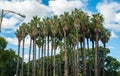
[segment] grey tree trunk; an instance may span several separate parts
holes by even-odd
[[[89,55],[88,53],[89,60],[88,58],[88,60],[89,72],[89,76],[91,76],[91,69],[90,58],[91,58],[90,55],[89,44],[89,39],[87,37],[87,46]]]
[[[29,58],[28,65],[27,76],[31,75],[30,74],[30,56],[31,58],[30,54],[31,56],[31,51],[32,39],[30,39],[30,43],[29,52],[29,56],[28,60]]]
[[[53,70],[53,76],[56,76],[56,57],[55,56],[56,56],[55,43],[55,35],[53,39],[54,39],[53,43],[54,43],[53,47],[54,46],[54,57]]]
[[[96,34],[96,38],[95,47],[96,45],[95,50],[95,67],[94,65],[95,69],[95,76],[98,76],[98,54],[97,56],[98,52],[98,34]]]
[[[65,63],[65,68],[64,66],[65,70],[64,69],[65,72],[65,76],[68,76],[68,60],[67,55],[66,42],[66,33],[64,29],[64,47],[65,57],[64,55]]]
[[[102,76],[106,75],[105,74],[104,67],[105,55],[105,51],[106,45],[107,44],[103,43],[104,48],[103,55],[103,63],[101,64],[103,64],[102,68],[103,66],[102,71]]]
[[[16,76],[20,75],[19,74],[18,71],[19,73],[19,63],[20,51],[20,41],[18,39],[18,52],[17,63],[16,72]]]
[[[34,36],[33,43],[33,76],[36,76],[36,40],[35,42],[36,38]]]
[[[22,55],[22,63],[21,72],[21,76],[25,75],[23,74],[24,70],[24,48],[25,38],[23,38],[23,42]]]
[[[48,34],[47,40],[48,44],[47,49],[47,56],[48,58],[47,61],[48,59],[47,64],[47,76],[49,76],[49,36]]]
[[[43,65],[43,76],[45,76],[45,61],[46,57],[45,59],[46,53],[46,37],[44,37],[44,52]]]
[[[86,76],[86,56],[85,43],[85,33],[83,31],[83,76]]]

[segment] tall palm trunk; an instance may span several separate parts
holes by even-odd
[[[52,59],[53,53],[53,45],[51,48],[51,57],[50,62],[51,60],[50,67],[50,76],[53,76],[53,63]]]
[[[43,64],[43,47],[44,45],[42,43],[42,51],[41,56],[42,60],[41,67],[42,65],[41,70],[41,75],[39,76],[43,76],[43,70],[44,72],[43,67],[44,69]]]
[[[23,72],[24,68],[24,48],[25,38],[23,38],[23,42],[22,55],[22,63],[21,72],[21,76],[25,75],[23,74],[24,70]]]
[[[36,37],[34,37],[33,42],[33,76],[36,76]]]
[[[28,67],[27,71],[28,69],[27,76],[31,75],[29,74],[30,72],[30,56],[31,58],[30,54],[31,56],[31,51],[32,39],[30,39],[30,43],[29,52],[29,56],[28,60],[29,59],[28,63]]]
[[[89,39],[87,37],[87,43],[88,55],[88,59],[89,57],[88,62],[89,72],[89,76],[91,76],[91,67],[90,60],[90,56],[89,43]]]
[[[64,47],[65,57],[64,55],[65,63],[65,68],[64,66],[65,70],[64,69],[65,72],[65,76],[68,76],[68,60],[67,55],[66,42],[66,31],[64,29]]]
[[[92,43],[92,49],[94,52],[95,48],[94,45],[95,47],[95,42],[93,40]]]
[[[83,31],[83,76],[86,76],[86,56],[85,43],[85,33]]]
[[[54,43],[53,47],[54,46],[54,57],[53,70],[53,76],[56,76],[56,57],[55,56],[56,56],[55,43],[55,35],[53,39],[53,45]]]
[[[105,55],[105,51],[106,45],[107,44],[103,43],[104,49],[103,54],[103,58],[102,65],[103,63],[102,70],[102,76],[104,76],[105,75],[104,66]]]
[[[57,72],[59,72],[58,76],[62,76],[62,53],[63,53],[61,49],[60,51],[60,55],[59,56],[60,60],[59,65],[59,71]],[[62,47],[60,44],[60,49]]]
[[[95,47],[96,45],[95,50],[95,76],[98,76],[98,32],[96,35],[96,38]]]
[[[39,46],[38,49],[38,76],[40,73],[40,66],[41,68],[40,61],[40,53],[41,55],[40,50],[41,46]]]
[[[16,75],[17,76],[19,75],[19,63],[20,51],[20,42],[22,41],[18,40],[18,53],[17,62]]]
[[[43,76],[45,76],[45,63],[46,57],[45,59],[46,53],[46,37],[44,37],[44,52],[43,65]]]
[[[47,64],[47,76],[49,76],[49,34],[47,38],[48,42],[47,45],[48,43],[47,50],[47,56],[48,57],[47,61],[48,59]]]
[[[82,60],[81,62],[83,63],[83,42],[81,40],[80,45],[81,50],[80,48],[81,52]],[[81,72],[82,76],[83,76],[83,73],[81,68]]]
[[[80,76],[79,70],[80,72],[79,67],[79,56],[78,43],[78,28],[76,31],[77,43],[77,76]]]
[[[95,49],[95,42],[96,41],[92,40],[92,50],[94,53]],[[91,55],[94,56],[94,54]]]
[[[73,48],[74,60],[74,76],[77,76],[77,65],[76,60],[77,62],[76,58],[76,54],[77,54],[75,50],[75,45]]]
[[[74,71],[75,73],[74,68],[75,70],[74,59],[74,48],[71,44],[72,51],[71,49],[71,55],[73,56],[69,56],[72,58],[70,58],[71,66],[71,70],[72,74],[71,72],[72,75],[70,76],[75,76]]]

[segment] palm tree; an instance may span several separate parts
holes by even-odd
[[[86,76],[86,56],[85,43],[85,34],[87,31],[87,29],[89,25],[88,26],[89,22],[89,16],[87,15],[88,14],[81,11],[81,24],[80,22],[81,26],[80,29],[83,40],[83,76]]]
[[[48,26],[48,19],[50,18],[46,17],[47,18],[43,18],[42,25],[42,30],[41,28],[43,37],[44,47],[44,52],[43,65],[43,70],[42,68],[43,72],[42,70],[43,76],[45,76],[45,68],[46,70],[45,65],[45,61],[46,57],[45,59],[46,53],[46,37],[48,34],[48,29],[47,24]]]
[[[41,52],[40,54],[40,49],[42,45],[42,39],[40,35],[39,35],[36,41],[36,43],[38,47],[38,69],[39,71],[41,66],[40,62],[40,58]],[[40,74],[40,71],[39,72]]]
[[[76,60],[77,64],[75,65],[76,67],[76,71],[77,71],[76,75],[79,76],[80,72],[79,74],[79,58],[78,45],[78,31],[80,27],[80,21],[81,23],[80,18],[81,18],[80,15],[80,10],[76,9],[72,12],[73,22],[74,28],[76,32],[76,39],[77,43],[76,41],[77,49],[75,50],[78,50],[74,53],[76,53],[77,59]]]
[[[49,76],[49,48],[50,50],[49,46],[50,38],[51,34],[50,25],[51,27],[50,18],[47,17],[46,19],[47,23],[46,21],[47,25],[46,23],[47,29],[47,33],[48,31],[47,38],[47,51],[46,49],[47,53],[47,59],[48,57],[47,61],[48,60],[46,64],[47,66],[47,76]]]
[[[90,33],[90,21],[88,24],[87,31],[85,32],[85,36],[87,44],[88,54],[88,66],[89,74],[88,72],[89,76],[91,76],[91,69],[90,58],[90,54],[89,45]]]
[[[20,52],[20,46],[22,38],[21,34],[22,36],[22,31],[19,29],[17,29],[16,33],[15,31],[16,36],[18,39],[18,52],[17,63],[16,72],[16,76],[20,75],[19,74],[18,71],[19,73],[19,64],[20,60],[19,62]]]
[[[56,15],[51,19],[51,23],[50,27],[53,37],[53,45],[54,53],[54,57],[53,70],[53,76],[56,76],[56,71],[55,73],[56,68],[55,70],[56,66],[55,68],[56,62],[56,57],[55,59],[56,53],[56,36],[58,29],[58,24],[59,26],[58,21],[58,17]]]
[[[38,27],[40,20],[40,18],[39,18],[37,16],[33,17],[34,18],[30,21],[30,25],[31,37],[33,41],[33,76],[36,76],[36,39],[38,35]]]
[[[72,65],[70,66],[74,66],[70,69],[72,69],[73,75],[73,76],[77,76],[77,67],[78,69],[77,62],[77,57],[76,57],[78,53],[76,52],[78,51],[75,51],[79,49],[76,49],[75,48],[77,44],[76,34],[76,30],[75,29],[71,29],[70,31],[69,38],[70,45],[73,46],[70,48],[74,48],[72,50],[72,63],[71,61]]]
[[[38,32],[40,33],[38,35],[37,45],[39,45],[39,53],[38,53],[38,59],[40,59],[40,48],[41,48],[41,58],[43,58],[43,54],[44,54],[43,51],[44,50],[43,47],[44,47],[44,35],[43,35],[43,31],[44,29],[43,30],[44,22],[42,21],[40,21],[38,26]],[[43,64],[44,64],[44,59],[42,59],[42,61],[40,62],[40,65],[41,66],[39,70],[40,70],[40,76],[44,76],[43,74],[44,74],[44,65]],[[40,61],[40,60],[39,61]]]
[[[28,64],[27,72],[27,76],[31,75],[30,74],[30,62],[31,54],[32,42],[33,36],[32,38],[32,33],[31,29],[32,29],[30,25],[32,24],[28,23],[27,30],[28,33],[30,37],[30,38],[29,51]]]
[[[68,12],[64,12],[64,14],[60,15],[60,26],[62,29],[64,37],[64,53],[65,51],[64,60],[65,61],[64,72],[65,74],[63,75],[68,76],[68,61],[67,54],[66,43],[67,31],[69,30],[70,26],[70,16]]]
[[[91,19],[92,21],[92,23],[94,27],[93,31],[94,29],[95,33],[95,36],[96,34],[95,39],[95,47],[96,45],[95,50],[95,76],[96,76],[100,75],[98,73],[98,54],[97,56],[98,50],[98,45],[99,47],[98,43],[99,39],[99,34],[102,27],[103,27],[102,24],[104,20],[102,16],[102,14],[101,16],[98,12],[98,14],[93,14]]]
[[[27,29],[27,24],[25,23],[21,23],[23,24],[19,27],[22,32],[23,45],[22,52],[22,63],[21,72],[21,76],[25,75],[23,73],[24,66],[23,68],[24,62],[24,50],[25,38],[27,35],[27,31],[26,27]]]
[[[103,28],[101,32],[101,40],[103,44],[104,49],[103,53],[103,57],[102,61],[103,59],[102,64],[103,64],[102,69],[102,76],[105,76],[104,69],[104,64],[105,56],[105,52],[106,44],[110,38],[111,34],[110,33],[107,29]]]
[[[28,76],[30,75],[30,63],[31,51],[32,39],[30,37],[30,41],[29,50],[28,62],[27,75]]]

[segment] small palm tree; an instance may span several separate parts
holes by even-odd
[[[40,62],[40,57],[41,53],[40,49],[42,45],[42,39],[40,35],[39,35],[36,41],[36,43],[38,47],[38,70],[36,71],[40,70],[41,65]],[[39,71],[37,75],[40,74],[40,71]]]
[[[29,48],[29,53],[28,62],[27,75],[28,76],[30,75],[30,64],[31,52],[32,45],[32,41],[33,37],[32,39],[32,33],[30,23],[28,23],[27,30],[28,33],[30,37],[30,41]]]
[[[24,50],[25,38],[27,35],[27,25],[28,24],[24,23],[19,27],[22,32],[22,37],[23,43],[22,56],[22,65],[21,70],[22,68],[21,72],[21,76],[25,75],[23,74],[24,66],[23,68],[24,62]]]
[[[76,32],[76,39],[77,43],[76,41],[77,49],[76,50],[78,51],[74,52],[77,54],[74,56],[77,56],[76,63],[78,63],[74,66],[76,66],[76,72],[77,70],[76,75],[79,76],[80,73],[78,72],[80,71],[79,68],[79,58],[78,45],[78,38],[79,40],[78,35],[79,35],[78,32],[80,27],[80,23],[81,21],[80,20],[81,16],[80,18],[80,13],[81,11],[77,9],[75,9],[72,13],[73,22],[71,21],[73,24],[74,28]]]
[[[19,73],[19,64],[20,60],[19,62],[20,52],[20,46],[22,38],[22,31],[19,29],[17,29],[16,33],[15,31],[16,36],[18,39],[18,52],[17,63],[16,72],[16,76],[20,75],[19,74],[18,71]]]
[[[46,38],[48,35],[48,19],[50,18],[47,17],[42,19],[44,20],[41,22],[42,26],[40,27],[42,27],[41,31],[43,36],[43,40],[44,44],[43,43],[44,47],[44,52],[43,65],[43,70],[42,68],[43,71],[42,72],[43,76],[47,75],[46,74],[45,71],[46,67],[45,69],[45,64],[46,56],[45,58],[46,54]]]
[[[67,52],[66,45],[67,47],[66,42],[67,33],[70,27],[70,16],[68,12],[63,13],[65,14],[60,15],[60,26],[63,32],[64,38],[64,53],[65,51],[64,60],[65,61],[64,72],[65,74],[63,75],[68,76],[68,61]]]
[[[89,16],[87,15],[88,14],[81,11],[81,24],[80,22],[81,26],[80,29],[83,41],[83,76],[86,76],[86,56],[85,43],[85,35],[87,31],[89,24]]]
[[[100,75],[98,73],[98,57],[97,52],[98,54],[98,49],[99,43],[98,45],[99,38],[99,34],[101,30],[101,28],[103,28],[102,24],[104,20],[101,14],[99,12],[98,14],[94,14],[91,16],[93,16],[91,20],[92,20],[93,28],[95,29],[93,29],[95,33],[95,47],[96,45],[95,50],[95,76],[96,76]]]
[[[103,59],[102,63],[103,65],[102,72],[102,76],[105,76],[104,71],[104,64],[105,56],[105,52],[106,44],[110,38],[111,34],[110,33],[107,29],[103,28],[101,32],[101,36],[100,37],[102,38],[100,38],[103,44],[104,49],[103,54],[103,55],[102,61]]]
[[[31,33],[30,34],[33,41],[33,76],[36,76],[36,39],[38,35],[38,27],[40,20],[41,19],[36,16],[34,17],[33,18],[30,22],[30,29]]]
[[[56,76],[56,71],[55,73],[56,68],[55,70],[56,66],[55,68],[56,62],[56,56],[55,58],[56,54],[56,35],[58,31],[58,25],[59,27],[58,21],[58,17],[56,16],[54,16],[52,20],[51,18],[51,22],[49,23],[51,23],[50,27],[53,37],[53,44],[54,54],[54,58],[53,71],[53,76]]]

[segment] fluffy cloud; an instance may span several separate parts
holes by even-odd
[[[85,5],[82,0],[68,0],[70,1],[66,0],[52,0],[50,1],[49,2],[49,6],[52,10],[55,15],[59,15],[66,11],[69,12],[75,8],[79,8],[79,9],[85,6]]]
[[[10,44],[15,45],[17,46],[18,44],[18,39],[16,37],[10,38],[12,37],[5,37],[5,38]],[[25,39],[25,48],[28,48],[29,47],[30,37],[28,35]],[[22,42],[21,40],[21,44],[22,46]]]
[[[109,29],[111,29],[115,31],[120,31],[120,4],[116,2],[112,2],[104,1],[103,3],[99,3],[96,7],[98,11],[102,14],[104,15],[102,16],[106,19],[105,20],[104,26]]]
[[[51,10],[49,9],[50,8],[42,4],[37,1],[33,0],[31,1],[27,0],[25,1],[20,1],[22,2],[16,1],[11,1],[13,2],[7,1],[0,1],[0,9],[5,9],[13,11],[18,12],[25,15],[27,20],[28,17],[29,18],[30,18],[37,15],[41,17],[43,17],[51,13]]]
[[[17,26],[15,26],[16,24],[20,22],[20,20],[14,17],[10,17],[12,18],[3,18],[2,27],[2,29],[10,29],[15,30]]]
[[[3,1],[0,1],[0,9],[10,10],[15,12],[20,13],[26,16],[26,19],[25,17],[24,22],[29,22],[33,16],[37,16],[36,15],[43,18],[45,16],[51,16],[53,14],[59,15],[65,11],[69,11],[68,12],[73,10],[75,8],[79,8],[79,9],[84,7],[86,5],[87,1],[88,0],[68,0],[70,1],[66,0],[50,0],[49,2],[49,6],[47,6],[43,4],[42,5],[42,0],[18,0],[20,1],[16,0],[9,1],[5,0],[1,0]],[[9,19],[5,17],[2,24],[2,30],[4,29],[5,31],[3,32],[14,32],[15,30],[22,21],[20,21],[21,19],[21,17],[17,15],[13,14],[10,14],[11,17]],[[6,31],[5,29],[10,29],[13,31],[7,31],[9,30]]]
[[[27,62],[28,62],[29,56],[28,54],[25,54],[24,57],[24,61]],[[34,59],[33,58],[33,55],[30,55],[30,58],[31,56],[30,60]],[[21,57],[22,57],[22,56],[21,55]]]
[[[10,10],[15,12],[20,13],[26,16],[26,17],[24,21],[25,22],[29,22],[32,17],[37,15],[37,16],[41,17],[48,16],[52,13],[51,9],[47,6],[44,5],[40,3],[40,0],[35,0],[29,1],[30,0],[21,1],[12,0],[14,1],[8,1],[4,0],[6,1],[0,1],[0,9]],[[20,24],[19,18],[20,19],[22,18],[17,15],[13,14],[12,13],[12,18],[11,16],[8,20],[8,18],[4,18],[3,23],[3,25],[2,25],[4,29],[8,29],[8,28],[13,30],[16,29],[16,25],[19,24]]]
[[[118,37],[112,30],[111,34],[111,38],[118,38]]]
[[[4,38],[11,44],[14,45],[18,45],[18,41],[16,37],[13,38],[7,37]]]

